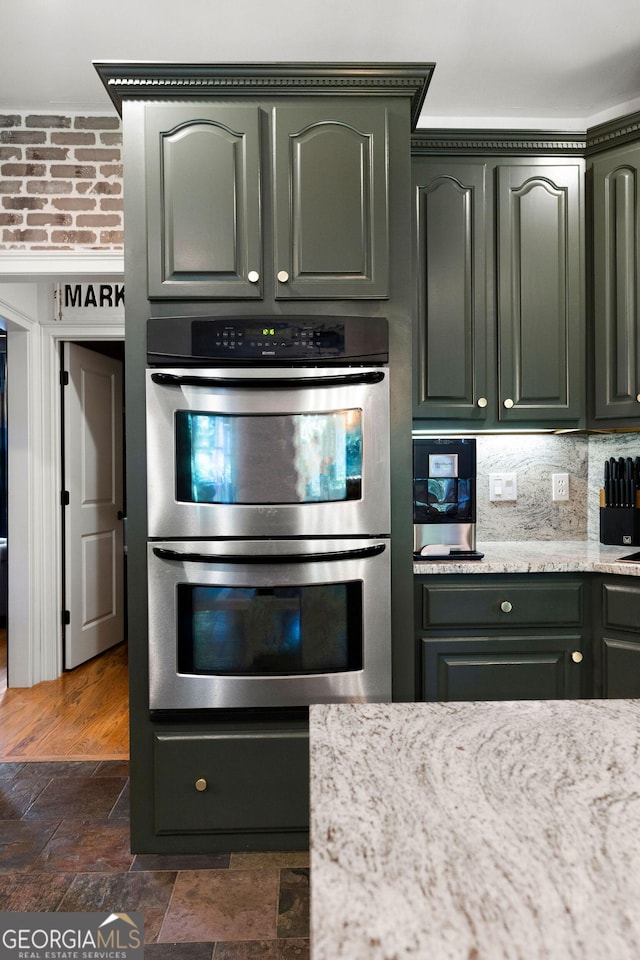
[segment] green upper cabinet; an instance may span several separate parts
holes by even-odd
[[[148,278],[149,296],[172,298],[259,298],[262,293],[262,247],[260,189],[261,177],[259,109],[254,105],[152,105],[146,111]]]
[[[249,104],[150,104],[146,111],[148,266],[149,298],[291,299],[387,298],[389,290],[388,263],[389,205],[387,173],[387,118],[380,104],[344,104],[332,99],[265,107]]]
[[[417,283],[416,322],[414,344],[414,418],[434,427],[454,420],[460,428],[531,426],[583,426],[584,417],[584,201],[583,196],[584,160],[578,157],[488,156],[431,155],[434,141],[417,133],[413,140],[412,176],[414,193],[415,268]]]
[[[488,316],[490,288],[487,275],[487,258],[491,241],[487,228],[487,163],[420,158],[413,161],[413,181],[416,222],[416,269],[418,288],[417,324],[415,330],[414,417],[465,419],[481,424],[493,413],[493,404],[489,409],[490,375],[487,364],[491,343]]]
[[[508,424],[538,422],[577,424],[584,416],[584,286],[583,197],[584,163],[580,160],[561,163],[544,160],[536,163],[512,161],[497,167],[497,221],[498,419]]]
[[[313,106],[278,106],[273,109],[274,165],[274,263],[277,299],[387,298],[389,291],[388,258],[389,207],[387,173],[387,131],[386,112],[377,105],[319,105]]]
[[[593,222],[593,342],[594,369],[593,414],[596,425],[607,425],[602,422],[640,420],[640,266],[638,260],[640,249],[640,142],[608,151],[594,158],[591,167]]]

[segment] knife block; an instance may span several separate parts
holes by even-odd
[[[600,542],[604,544],[627,546],[640,546],[640,509],[636,508],[616,507],[600,507]]]

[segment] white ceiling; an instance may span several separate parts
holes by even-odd
[[[93,60],[139,60],[196,62],[330,61],[341,62],[420,62],[436,64],[419,126],[494,126],[576,130],[640,109],[640,0],[538,0],[534,5],[515,0],[321,0],[129,0],[109,0],[101,4],[84,0],[20,0],[2,19],[0,69],[0,112],[21,110],[51,112],[111,112],[115,111],[92,65]]]

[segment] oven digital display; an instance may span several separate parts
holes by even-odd
[[[345,336],[344,323],[334,319],[305,321],[301,320],[251,320],[246,318],[215,320],[209,319],[191,321],[191,356],[201,358],[214,357],[243,359],[260,358],[277,355],[283,360],[315,357],[338,358],[345,352]]]
[[[362,409],[348,409],[323,413],[274,415],[224,415],[206,412],[180,411],[176,412],[176,499],[182,502],[220,504],[299,504],[361,499],[362,473]]]
[[[178,584],[178,671],[186,674],[262,676],[342,672],[362,669],[362,582],[352,582],[280,587],[239,587]]]

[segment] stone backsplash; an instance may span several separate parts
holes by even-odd
[[[609,456],[640,456],[640,433],[577,434],[533,434],[477,435],[477,540],[482,541],[548,540],[599,540],[599,491],[602,486],[604,460]],[[517,481],[517,501],[493,502],[489,501],[489,474],[494,472],[515,472]],[[555,503],[552,498],[552,473],[565,472],[569,474],[570,500]]]

